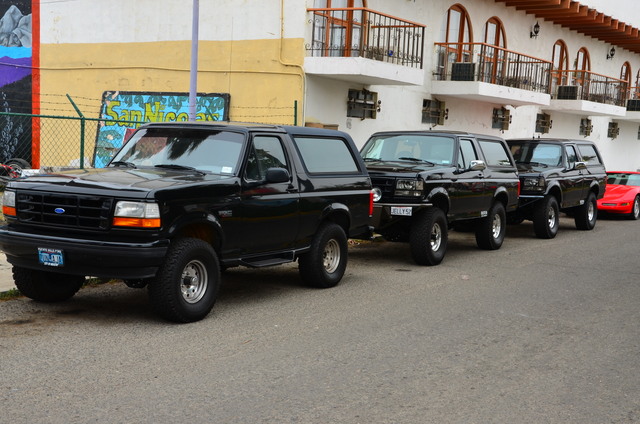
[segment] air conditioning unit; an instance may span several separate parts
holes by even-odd
[[[456,62],[452,64],[451,81],[475,81],[475,63]]]
[[[578,86],[573,85],[575,86],[558,86],[557,99],[574,100],[578,99]]]
[[[627,108],[626,106],[627,111],[640,111],[640,100],[637,99],[627,100]]]

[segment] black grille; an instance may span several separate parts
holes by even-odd
[[[381,201],[386,201],[393,197],[395,188],[396,180],[395,178],[372,178],[372,186],[380,188],[382,192],[382,196]]]
[[[17,217],[21,223],[30,224],[38,224],[59,227],[65,227],[103,230],[108,229],[110,222],[110,213],[113,199],[95,196],[70,195],[36,192],[22,192],[18,191],[16,198]]]

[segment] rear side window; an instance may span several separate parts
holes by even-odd
[[[587,163],[587,165],[597,165],[602,163],[594,146],[593,145],[579,144],[577,146],[583,161]]]
[[[469,169],[471,161],[478,159],[475,149],[471,140],[467,139],[460,139],[460,147],[458,161],[458,167],[464,170]]]
[[[479,142],[487,162],[487,166],[513,166],[512,162],[508,153],[505,147],[502,143],[498,141],[486,140],[479,140]]]
[[[358,173],[359,169],[357,163],[352,154],[345,140],[338,138],[324,138],[302,137],[296,137],[294,140],[303,161],[309,173]]]

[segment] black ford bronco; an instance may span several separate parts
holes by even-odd
[[[507,217],[511,223],[518,223],[525,219],[533,221],[534,231],[537,237],[548,239],[556,237],[559,226],[559,212],[562,211],[574,216],[576,227],[581,230],[590,230],[594,228],[597,220],[597,199],[603,198],[606,186],[606,173],[604,164],[596,146],[593,142],[585,140],[542,139],[513,139],[507,141],[518,168],[521,181],[521,193],[518,209]]]
[[[85,282],[85,276],[121,279],[131,287],[147,287],[152,306],[164,318],[178,322],[190,322],[204,318],[213,307],[220,284],[220,270],[235,266],[264,267],[298,260],[301,278],[314,287],[332,287],[342,279],[347,263],[347,237],[370,238],[371,184],[364,164],[350,136],[340,131],[290,126],[204,124],[200,123],[154,123],[141,126],[104,169],[77,170],[37,175],[9,182],[3,195],[6,225],[0,228],[0,246],[13,266],[15,285],[27,297],[46,303],[71,298]]]
[[[500,248],[505,237],[506,213],[516,209],[518,201],[519,182],[515,164],[505,142],[501,138],[460,132],[395,131],[374,133],[360,151],[369,171],[374,189],[374,209],[373,224],[375,231],[389,241],[409,241],[414,262],[424,265],[438,265],[443,259],[446,251],[449,227],[465,228],[474,230],[478,247],[491,250]]]

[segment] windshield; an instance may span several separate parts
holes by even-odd
[[[366,162],[378,161],[395,161],[430,166],[450,166],[453,164],[454,148],[455,143],[453,138],[448,137],[419,134],[396,134],[394,135],[382,135],[373,137],[366,143],[361,152],[363,157]]]
[[[236,173],[245,136],[241,134],[222,130],[211,130],[167,128],[151,128],[138,131],[113,158],[108,166],[147,167],[160,167],[176,169],[191,169],[225,175],[231,175]]]
[[[513,143],[509,142],[509,147],[514,158],[517,164],[523,164],[528,165],[533,168],[559,167],[563,165],[562,146],[556,144],[536,143],[523,142],[521,143]]]
[[[640,174],[626,173],[607,173],[607,184],[622,185],[636,186],[640,186]]]

